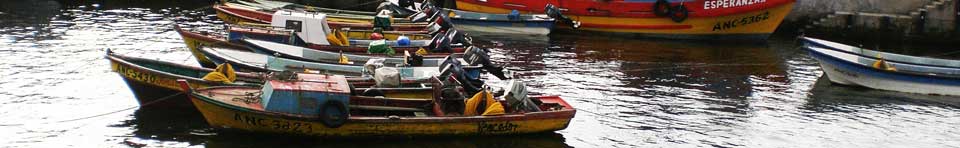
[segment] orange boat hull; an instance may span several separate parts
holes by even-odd
[[[750,38],[765,39],[772,33],[773,33],[782,21],[790,12],[795,2],[790,1],[782,4],[755,10],[732,13],[725,15],[701,16],[695,16],[691,11],[691,16],[685,20],[680,22],[675,22],[668,17],[638,16],[612,16],[590,15],[566,15],[574,20],[581,22],[581,26],[580,30],[623,33],[636,33],[641,35],[658,37],[675,38],[702,39],[737,39]],[[478,4],[474,2],[460,2],[465,0],[458,0],[457,8],[463,10],[493,13],[507,13],[513,10]],[[570,28],[568,27],[556,27],[559,28]]]

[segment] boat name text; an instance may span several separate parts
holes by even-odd
[[[154,83],[158,81],[158,80],[157,76],[151,75],[147,73],[144,73],[126,66],[115,63],[111,66],[113,66],[115,71],[128,78],[147,83]]]
[[[760,14],[751,16],[744,17],[737,19],[729,20],[716,23],[713,28],[712,31],[720,31],[747,25],[763,21],[769,19],[770,12],[765,12]]]
[[[707,0],[705,1],[704,2],[704,10],[723,8],[728,8],[744,6],[763,3],[767,1],[765,0]]]
[[[509,122],[490,123],[486,122],[480,122],[478,125],[479,132],[482,134],[485,133],[499,133],[512,132],[518,129],[519,125]]]

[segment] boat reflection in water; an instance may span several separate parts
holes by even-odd
[[[606,145],[667,144],[707,137],[738,135],[734,130],[711,130],[705,133],[702,129],[729,129],[744,126],[742,122],[749,119],[756,108],[751,104],[754,98],[800,94],[792,88],[788,71],[790,66],[785,66],[781,53],[792,53],[789,42],[776,41],[767,45],[746,44],[701,43],[594,36],[563,35],[550,35],[549,41],[508,39],[484,39],[474,43],[483,46],[493,46],[494,52],[504,57],[494,57],[494,61],[502,61],[530,86],[530,91],[548,94],[560,94],[581,111],[565,132],[578,133],[572,136],[567,135],[570,145]],[[729,139],[719,138],[712,142],[725,141],[728,146],[742,145],[733,138]],[[678,141],[663,141],[671,139]]]
[[[113,127],[129,127],[132,131],[132,138],[125,138],[122,144],[133,146],[151,146],[164,145],[164,143],[174,142],[179,144],[202,145],[206,147],[222,147],[277,146],[291,146],[295,147],[312,146],[335,147],[339,146],[348,147],[396,147],[401,148],[440,147],[552,147],[571,147],[565,144],[563,135],[556,133],[549,133],[501,136],[467,137],[418,137],[414,138],[392,137],[348,138],[344,139],[338,138],[321,138],[301,136],[255,133],[231,130],[217,130],[209,127],[200,113],[195,110],[170,110],[146,108],[137,110],[134,114],[132,119],[124,121]]]
[[[853,86],[834,84],[825,76],[821,76],[814,85],[810,92],[807,103],[802,107],[811,110],[821,112],[841,111],[846,108],[862,106],[909,105],[938,106],[947,106],[960,107],[960,99],[954,96],[930,95],[880,90],[857,86]]]

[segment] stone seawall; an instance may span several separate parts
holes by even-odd
[[[861,33],[866,34],[877,33],[908,38],[918,38],[922,39],[937,38],[955,40],[960,36],[958,32],[957,11],[957,0],[798,0],[793,11],[786,19],[782,31],[791,31],[816,34],[824,34],[831,35],[840,34]]]

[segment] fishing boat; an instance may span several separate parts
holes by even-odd
[[[180,35],[187,47],[200,65],[207,68],[213,68],[217,66],[215,64],[200,53],[198,49],[200,46],[215,47],[225,47],[231,49],[243,50],[247,48],[242,45],[234,43],[228,42],[225,36],[219,35],[219,34],[201,31],[192,32],[187,30],[185,30],[178,25],[174,25],[174,30]]]
[[[361,30],[349,28],[330,28],[336,30],[340,33],[342,33],[351,39],[368,39],[375,33],[381,35],[383,39],[390,40],[396,40],[401,36],[405,36],[411,40],[427,40],[432,39],[434,34],[438,32],[418,31],[379,31],[379,32],[372,30]],[[227,29],[228,35],[240,36],[241,35],[258,35],[262,34],[267,37],[276,38],[281,38],[285,41],[290,39],[290,35],[295,33],[295,30],[286,28],[260,24],[229,24]],[[271,39],[274,40],[281,40],[279,39]],[[285,43],[290,43],[289,41]]]
[[[188,81],[193,88],[205,88],[215,86],[260,86],[270,74],[257,73],[235,72],[236,79],[229,83],[207,80],[203,78],[217,69],[197,67],[163,61],[120,55],[115,53],[108,49],[106,57],[111,63],[111,69],[119,74],[127,84],[142,107],[186,107],[193,108],[192,104],[184,95],[172,96],[184,91],[175,83],[178,79]],[[349,77],[345,79],[352,85],[352,95],[361,96],[383,96],[391,98],[408,99],[426,98],[430,97],[432,89],[428,82],[424,81],[402,79],[395,87],[384,87],[378,84],[376,79],[365,77]]]
[[[217,12],[217,17],[225,22],[233,24],[247,23],[262,24],[269,24],[273,23],[273,16],[280,14],[284,14],[293,11],[287,10],[282,10],[271,13],[259,11],[252,9],[237,7],[233,7],[225,5],[214,5],[213,7]],[[365,20],[358,21],[354,20],[333,19],[329,22],[331,26],[339,28],[370,29],[377,27],[374,22],[365,21]],[[433,22],[425,22],[419,23],[390,23],[389,26],[384,26],[385,30],[400,31],[419,31],[428,29]],[[298,12],[300,13],[321,14],[325,14],[318,12]]]
[[[576,112],[574,108],[558,96],[528,96],[523,89],[514,89],[502,97],[504,101],[496,100],[489,91],[478,93],[474,98],[491,105],[474,106],[464,105],[465,95],[456,95],[455,83],[446,84],[434,77],[434,94],[431,101],[416,103],[394,103],[390,100],[363,102],[359,102],[357,97],[348,97],[343,90],[347,88],[341,76],[309,76],[321,79],[308,81],[272,80],[259,87],[220,87],[200,89],[191,89],[187,81],[179,81],[190,96],[196,108],[202,113],[210,127],[255,132],[313,136],[322,137],[409,136],[471,136],[520,134],[550,132],[566,128]],[[472,109],[484,109],[478,111]]]
[[[555,6],[571,19],[580,23],[579,30],[636,34],[641,36],[682,39],[729,40],[765,40],[778,26],[791,10],[796,0],[596,0],[592,1],[582,0],[455,0],[457,9],[471,11],[489,13],[510,13],[515,10],[521,13],[544,13],[548,4]]]
[[[385,59],[384,63],[391,64],[400,64],[420,60],[418,64],[413,64],[411,65],[426,66],[438,66],[444,57],[451,55],[449,54],[432,54],[420,56],[420,59],[413,59],[412,55],[408,52],[401,55],[403,56],[375,56],[344,53],[318,50],[302,47],[254,39],[241,39],[240,42],[246,45],[258,53],[273,55],[280,55],[280,57],[298,60],[318,62],[337,63],[344,57],[351,62],[357,63],[379,58]],[[481,49],[473,48],[472,50],[483,50]],[[482,51],[471,51],[474,52],[484,52]]]
[[[430,34],[439,34],[434,36],[429,40],[405,40],[405,43],[398,40],[380,40],[358,39],[343,36],[338,33],[343,31],[330,26],[325,14],[310,14],[306,13],[278,11],[277,15],[273,16],[276,21],[269,25],[275,28],[283,28],[289,31],[275,31],[271,29],[262,28],[230,29],[230,35],[229,40],[236,40],[247,37],[307,47],[319,50],[351,52],[368,52],[369,46],[374,45],[388,46],[392,49],[413,52],[425,48],[431,52],[443,53],[458,52],[463,52],[463,47],[471,44],[471,38],[464,33],[454,29],[451,26],[435,28],[437,30],[429,30]],[[370,44],[379,42],[382,44]]]
[[[372,60],[362,63],[362,65],[354,64],[326,63],[304,61],[289,59],[264,54],[211,47],[203,47],[199,49],[206,57],[218,64],[228,63],[234,66],[238,71],[259,72],[271,72],[292,71],[296,72],[309,71],[317,71],[325,73],[353,76],[370,76],[380,67],[395,67],[401,78],[406,79],[423,80],[432,76],[438,74],[439,68],[435,67],[406,67],[402,65],[385,65],[382,60]]]
[[[812,57],[818,60],[822,69],[831,82],[838,84],[860,86],[876,89],[914,93],[945,95],[960,95],[960,61],[904,55],[860,48],[815,38],[803,37],[804,47]]]
[[[249,73],[236,73],[236,79],[229,84],[204,80],[203,77],[209,73],[214,71],[214,69],[196,67],[173,63],[149,59],[125,56],[116,54],[108,49],[106,57],[110,62],[112,71],[117,72],[127,84],[140,104],[145,107],[164,107],[193,107],[189,100],[182,96],[176,96],[179,98],[164,98],[183,91],[176,83],[177,79],[189,81],[192,87],[197,88],[204,88],[212,86],[237,85],[241,86],[246,85],[252,85],[259,86],[263,81],[259,74]]]
[[[178,25],[174,25],[174,30],[180,34],[188,48],[202,67],[212,68],[216,66],[216,64],[201,53],[199,49],[200,46],[213,47],[222,47],[225,49],[231,49],[245,51],[252,51],[247,46],[237,43],[229,41],[227,37],[220,34],[207,32],[186,30],[182,28]],[[354,55],[371,56],[384,57],[388,57],[391,55],[379,53],[367,53],[366,47],[359,46],[353,47],[319,46],[315,46],[314,50],[334,51],[339,52],[345,52],[345,54]],[[451,53],[463,52],[462,48],[458,48],[459,45],[454,45],[453,47],[449,46],[441,46],[439,47],[452,50],[455,52],[435,52],[426,54],[425,57],[430,58],[449,55]],[[411,51],[415,51],[420,49],[402,48],[396,48],[402,51],[397,52]],[[441,42],[441,45],[449,45],[449,41]]]
[[[387,10],[391,12],[392,21],[398,23],[425,22],[432,20],[435,14],[431,13],[422,13],[395,5],[389,2],[383,2],[377,11],[357,11],[327,8],[302,5],[293,3],[264,0],[255,0],[251,1],[239,0],[237,1],[223,1],[222,4],[232,7],[247,7],[246,9],[255,10],[268,13],[272,13],[278,10],[288,10],[312,12],[324,13],[329,15],[332,18],[342,22],[368,23],[373,21],[381,10]]]
[[[451,19],[456,24],[458,29],[462,29],[466,31],[503,34],[515,34],[538,35],[546,35],[550,33],[554,26],[556,20],[545,14],[521,14],[517,13],[511,14],[504,14],[482,13],[468,11],[464,11],[452,9],[444,9],[448,14]]]

